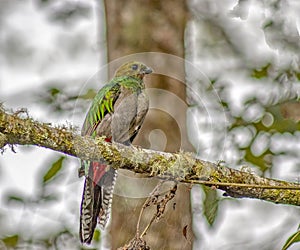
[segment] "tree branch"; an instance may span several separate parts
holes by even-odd
[[[254,174],[248,172],[236,170],[222,165],[209,162],[198,159],[191,153],[168,153],[138,148],[132,146],[128,147],[117,143],[108,143],[101,137],[95,139],[80,136],[72,129],[64,126],[58,127],[54,127],[47,123],[41,123],[30,118],[25,110],[21,110],[14,113],[9,113],[0,105],[0,149],[7,145],[34,145],[50,149],[86,160],[98,161],[103,158],[114,167],[127,169],[138,173],[142,173],[148,176],[157,176],[161,178],[171,178],[181,182],[202,184],[215,187],[225,191],[227,195],[238,198],[246,197],[251,198],[255,198],[283,204],[300,205],[300,184],[260,177]]]

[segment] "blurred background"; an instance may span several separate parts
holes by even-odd
[[[300,106],[298,101],[300,72],[299,54],[300,4],[298,0],[167,0],[163,1],[149,0],[140,1],[94,0],[0,0],[0,101],[8,109],[27,108],[30,116],[37,120],[55,125],[64,124],[79,131],[92,98],[122,62],[134,59],[143,61],[154,69],[155,73],[147,79],[146,84],[150,98],[150,109],[140,134],[134,143],[142,147],[171,152],[182,150],[196,153],[199,158],[217,162],[222,160],[230,167],[247,170],[262,176],[295,182],[299,182],[299,161],[300,137],[299,131]],[[146,181],[134,175],[135,184],[126,172],[121,172],[115,193],[111,225],[107,232],[96,231],[93,245],[89,247],[81,246],[78,239],[79,213],[83,181],[76,176],[80,160],[36,147],[14,147],[15,154],[8,146],[0,157],[0,249],[114,249],[122,245],[133,237],[140,206],[156,181]],[[164,217],[146,237],[147,243],[154,249],[281,249],[289,236],[296,232],[300,221],[300,210],[296,207],[269,203],[264,201],[223,197],[221,192],[198,186],[193,187],[191,196],[189,187],[182,185]],[[135,193],[136,189],[140,189],[142,181],[142,193]],[[126,187],[130,190],[130,194],[122,193]],[[296,244],[288,249],[300,249]]]

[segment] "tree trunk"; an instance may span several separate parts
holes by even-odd
[[[119,1],[115,0],[105,0],[107,39],[107,53],[109,62],[132,53],[147,52],[163,52],[184,58],[184,33],[188,14],[185,0],[178,0],[154,1],[146,0],[142,1],[128,0]],[[173,105],[171,115],[158,107],[168,105],[170,109],[172,101],[170,96],[175,96],[185,104],[186,94],[185,84],[166,75],[154,74],[147,79],[146,88],[153,90],[150,94],[150,108],[140,132],[134,143],[142,147],[173,152],[181,150],[194,151],[188,140],[186,129],[186,105]],[[159,180],[153,179],[142,179],[130,173],[122,171],[119,175],[113,201],[112,223],[111,228],[111,242],[112,250],[122,246],[135,236],[137,222],[140,210],[146,198]],[[192,249],[192,223],[189,186],[180,185],[177,191],[176,196],[168,205],[163,217],[158,223],[154,223],[144,238],[151,249]],[[157,62],[155,65],[166,69],[166,72],[175,72],[184,78],[184,62],[174,63],[170,62],[166,63]],[[148,207],[141,223],[141,231],[145,227],[153,213]],[[130,194],[125,192],[129,189]],[[113,72],[114,68],[109,70]]]

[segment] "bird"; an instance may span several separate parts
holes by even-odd
[[[94,138],[98,136],[105,136],[106,142],[117,142],[129,146],[137,134],[144,120],[149,107],[149,100],[145,91],[144,76],[153,72],[151,68],[140,62],[131,61],[121,65],[116,71],[113,78],[101,88],[94,98],[85,118],[81,131],[81,136],[88,136]],[[79,177],[85,176],[84,186],[80,210],[80,226],[79,233],[81,243],[90,244],[98,221],[102,230],[105,228],[109,217],[112,202],[114,185],[117,177],[117,171],[103,160],[97,162],[93,161],[81,160],[81,166],[79,169]]]

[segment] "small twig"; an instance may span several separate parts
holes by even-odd
[[[227,183],[208,181],[194,180],[190,180],[188,181],[183,181],[183,182],[195,184],[210,185],[218,187],[218,186],[222,186],[238,187],[252,188],[267,189],[279,189],[296,190],[300,190],[300,185],[290,186],[283,186],[273,185],[275,186],[269,185],[252,184],[238,183]]]
[[[132,239],[129,243],[124,246],[117,249],[118,250],[150,250],[150,248],[146,243],[146,241],[141,238],[136,238],[136,237]]]
[[[27,109],[25,108],[21,108],[15,112],[14,113],[15,116],[19,116],[21,114],[25,114],[27,119],[28,117],[29,119],[29,114]]]
[[[147,226],[146,226],[144,230],[140,236],[142,238],[146,233],[152,224],[156,217],[155,214],[151,219]]]
[[[140,237],[143,237],[146,233],[156,218],[157,221],[161,218],[164,213],[166,206],[167,205],[169,201],[173,199],[176,193],[177,187],[177,183],[175,183],[174,187],[167,192],[162,199],[158,199],[158,195],[154,196],[154,198],[153,199],[149,199],[150,202],[146,202],[147,206],[153,205],[152,204],[157,206],[157,210],[148,224],[145,228]],[[162,184],[162,183],[163,182],[159,183],[152,193],[155,194],[155,193]]]
[[[148,198],[146,200],[141,209],[138,220],[136,230],[136,237],[139,238],[140,238],[139,233],[140,223],[142,215],[146,207],[150,206],[154,201],[154,199],[158,199],[158,194],[154,195],[163,183],[163,181],[160,181],[153,190],[150,194]]]

